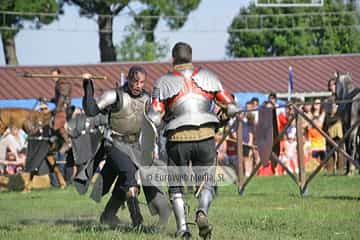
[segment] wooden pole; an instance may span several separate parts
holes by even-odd
[[[254,168],[251,173],[249,177],[246,178],[244,184],[240,186],[238,191],[240,195],[243,195],[245,188],[250,181],[257,172],[259,169],[261,165],[261,162],[259,162]]]
[[[21,73],[16,73],[17,77],[30,78],[57,78],[76,79],[83,79],[83,76],[81,75],[69,75],[61,74],[57,75],[38,73],[32,73],[25,72]],[[99,76],[95,75],[90,77],[92,78],[90,79],[97,80],[105,80],[108,78],[105,76]]]
[[[238,164],[237,169],[238,185],[238,189],[240,189],[242,185],[243,186],[245,179],[244,163],[243,148],[243,141],[242,137],[243,133],[243,125],[241,120],[238,116],[236,120],[238,122],[237,133],[237,150]]]
[[[304,155],[304,141],[303,122],[303,118],[297,114],[296,121],[296,130],[297,150],[297,158],[299,174],[298,176],[299,178],[300,188],[300,192],[301,190],[305,184],[306,178],[305,168]]]
[[[280,161],[277,155],[273,152],[272,151],[271,156],[273,159],[274,160],[278,162],[284,169],[288,175],[289,175],[291,179],[293,179],[295,183],[299,186],[299,183],[297,178],[285,164]]]

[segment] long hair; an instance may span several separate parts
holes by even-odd
[[[329,79],[327,84],[328,88],[328,91],[331,91],[331,84],[334,83],[336,84],[336,78],[334,77]]]

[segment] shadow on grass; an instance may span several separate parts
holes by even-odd
[[[269,195],[271,195],[271,192],[270,194],[268,193],[254,192],[250,192],[246,193],[246,191],[243,196],[254,197],[265,197]],[[234,196],[242,197],[240,194],[236,193],[237,195]]]
[[[10,232],[19,231],[22,229],[18,226],[14,225],[0,225],[0,232]]]
[[[320,197],[324,199],[336,200],[340,200],[355,201],[360,201],[360,197],[348,196],[322,196],[324,197]]]
[[[81,219],[60,219],[56,220],[38,219],[28,219],[20,220],[18,223],[26,226],[40,224],[57,225],[55,226],[67,225],[71,225],[75,227],[75,232],[81,233],[88,232],[98,232],[113,231],[117,231],[127,233],[135,233],[154,234],[159,233],[160,229],[156,226],[143,226],[136,228],[132,227],[131,223],[123,222],[115,226],[111,226],[100,224],[97,220],[90,218],[85,218]]]

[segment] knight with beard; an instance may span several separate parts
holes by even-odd
[[[143,226],[143,217],[140,210],[138,198],[139,190],[139,186],[135,177],[137,170],[141,167],[142,163],[139,140],[144,110],[146,103],[149,99],[149,95],[145,92],[144,87],[146,79],[146,70],[139,66],[134,66],[129,69],[127,77],[127,82],[122,86],[104,92],[103,95],[96,99],[94,97],[94,86],[91,78],[91,74],[83,74],[84,79],[83,84],[84,90],[83,107],[86,115],[90,117],[105,113],[109,115],[110,139],[111,144],[106,147],[106,162],[101,173],[104,189],[102,195],[106,194],[115,179],[116,179],[112,194],[103,211],[100,217],[100,222],[109,225],[116,225],[120,222],[116,215],[120,207],[126,202],[129,210],[133,226],[137,228]],[[143,191],[151,213],[159,215],[159,224],[166,224],[171,212],[168,197],[159,189],[155,186],[148,185],[143,187]]]

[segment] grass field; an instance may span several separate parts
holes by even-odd
[[[242,197],[238,195],[234,186],[221,187],[210,211],[210,220],[214,227],[213,239],[342,239],[360,239],[360,176],[346,177],[331,177],[319,176],[309,185],[309,196],[302,198],[299,194],[298,189],[289,177],[258,177],[252,180]],[[86,196],[80,196],[72,186],[64,190],[52,189],[34,191],[28,194],[16,192],[0,193],[0,239],[18,240],[33,239],[97,239],[171,239],[175,230],[175,222],[172,216],[168,225],[161,233],[146,233],[139,234],[129,231],[128,227],[130,220],[127,210],[120,210],[118,215],[125,223],[118,228],[111,229],[98,223],[98,218],[106,202],[106,197],[99,205]],[[149,216],[147,208],[142,206],[143,213],[146,225],[151,225],[156,222],[156,218]],[[189,220],[193,221],[196,203],[192,195],[187,195],[191,207]],[[197,239],[197,230],[195,226],[191,226],[194,238]]]

